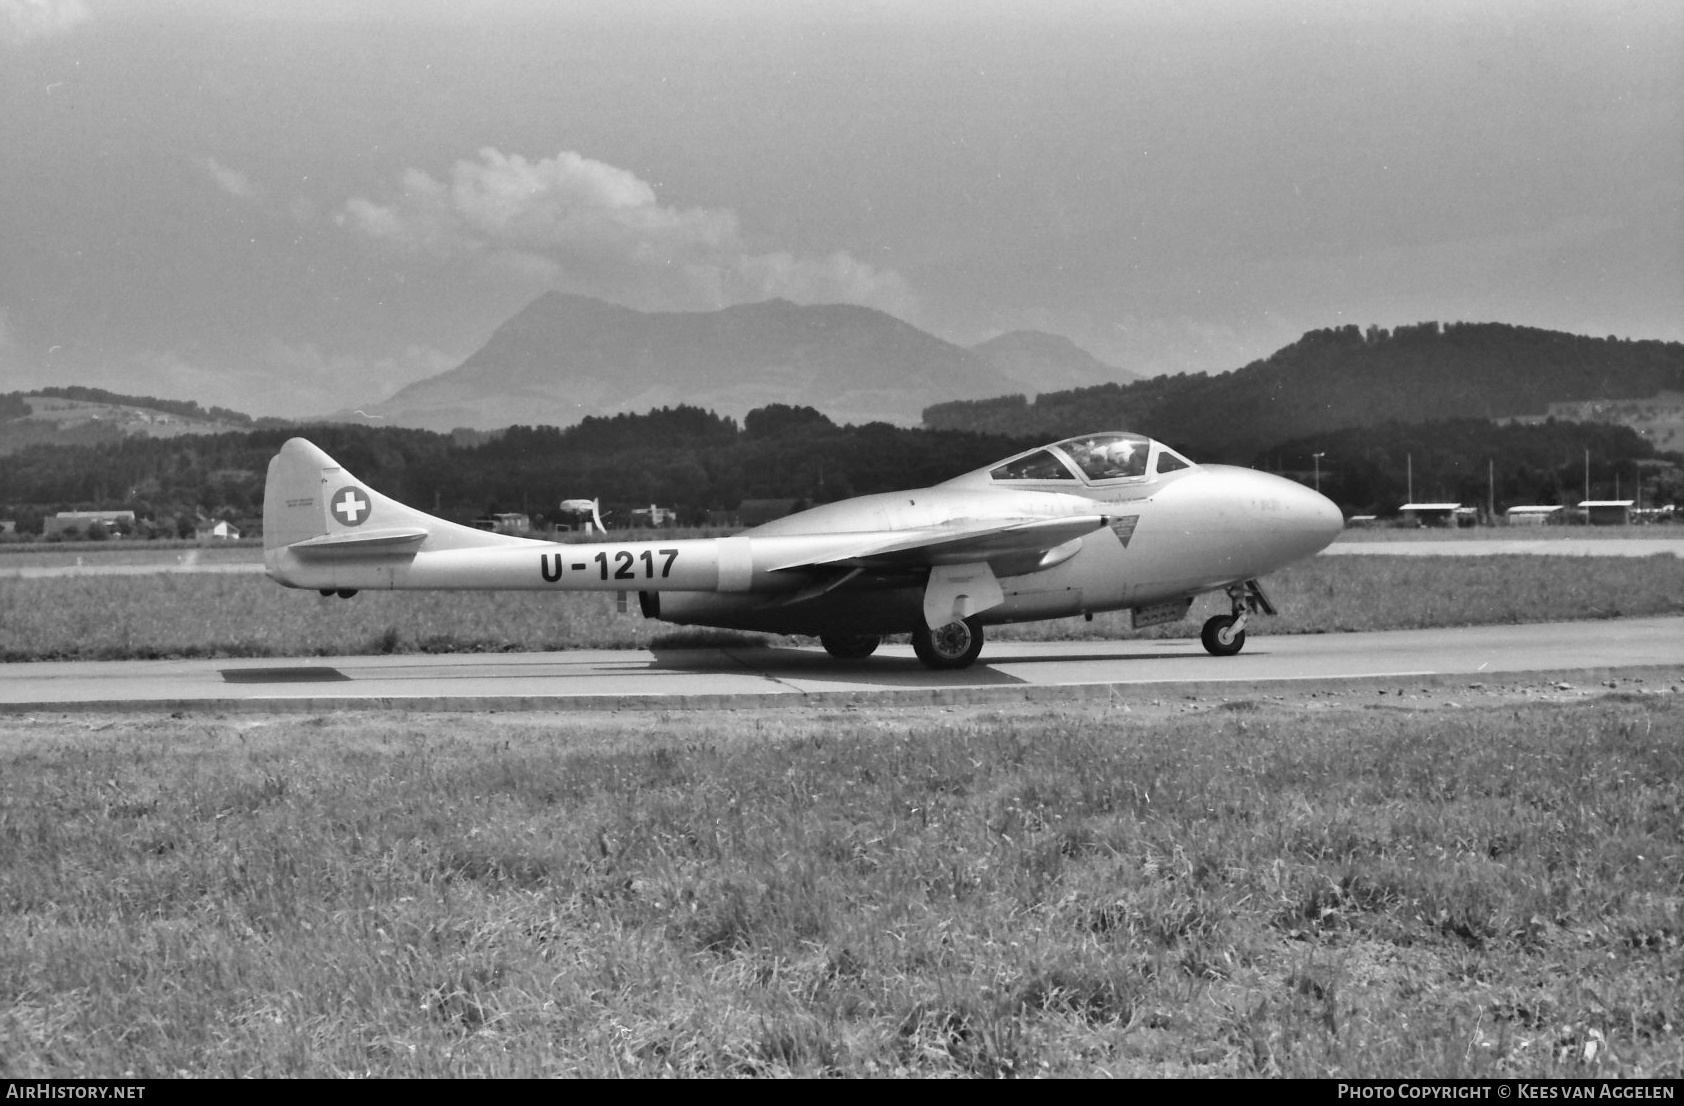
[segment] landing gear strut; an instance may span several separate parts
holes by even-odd
[[[978,658],[984,642],[984,632],[980,622],[973,616],[964,620],[952,622],[933,630],[921,623],[913,630],[911,640],[915,654],[927,667],[937,670],[953,670],[967,668]]]
[[[1256,579],[1229,585],[1226,591],[1231,603],[1231,614],[1211,617],[1204,625],[1201,632],[1201,642],[1208,652],[1217,656],[1231,656],[1240,652],[1245,644],[1248,618],[1253,613],[1272,615],[1277,613]]]

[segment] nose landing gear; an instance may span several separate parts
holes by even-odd
[[[1226,590],[1231,603],[1231,614],[1211,617],[1204,625],[1201,632],[1201,641],[1207,652],[1217,656],[1231,656],[1240,652],[1245,644],[1247,621],[1254,612],[1273,616],[1277,611],[1264,592],[1258,580],[1253,579],[1230,585]]]
[[[1201,632],[1201,642],[1208,652],[1216,656],[1231,656],[1240,652],[1244,645],[1246,637],[1245,627],[1247,613],[1243,611],[1238,614],[1213,616],[1205,623]]]

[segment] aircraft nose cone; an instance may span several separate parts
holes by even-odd
[[[1340,508],[1331,500],[1313,489],[1289,480],[1271,477],[1271,484],[1280,504],[1278,531],[1289,536],[1297,556],[1307,556],[1318,552],[1330,544],[1343,531],[1344,521]]]
[[[1341,509],[1331,500],[1313,489],[1301,488],[1300,502],[1294,505],[1294,510],[1303,514],[1307,529],[1319,536],[1321,544],[1316,549],[1323,548],[1337,538],[1344,528],[1344,519]]]

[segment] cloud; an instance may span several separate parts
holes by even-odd
[[[214,158],[208,156],[197,161],[198,165],[207,172],[217,185],[226,193],[240,199],[251,199],[257,197],[257,190],[246,174],[223,165]]]
[[[650,308],[702,308],[781,297],[803,302],[851,302],[908,315],[917,307],[909,285],[900,274],[865,263],[841,251],[822,257],[802,257],[783,251],[757,251],[749,245],[733,210],[716,208],[679,208],[660,204],[653,187],[629,171],[567,151],[535,162],[487,148],[474,160],[457,161],[445,183],[414,167],[402,173],[400,194],[385,204],[359,197],[347,202],[336,218],[340,225],[401,250],[441,259],[473,258],[546,284]]]
[[[91,13],[83,0],[0,0],[0,42],[21,44],[34,40],[64,35],[91,18]]]

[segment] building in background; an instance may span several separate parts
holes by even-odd
[[[1507,509],[1504,514],[1505,523],[1510,526],[1539,526],[1558,522],[1563,508],[1558,505],[1517,505]]]
[[[1586,521],[1592,525],[1625,525],[1630,523],[1633,500],[1586,500],[1580,502],[1578,506],[1584,513]]]
[[[115,511],[63,511],[43,520],[43,535],[49,536],[70,531],[86,533],[93,524],[102,525],[107,531],[128,530],[132,529],[136,519],[135,513],[131,510]]]
[[[1449,503],[1406,503],[1400,507],[1400,513],[1406,524],[1412,521],[1418,526],[1435,526],[1448,527],[1455,524],[1456,514],[1461,505],[1450,501]]]

